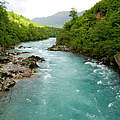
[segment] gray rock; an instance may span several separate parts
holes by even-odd
[[[16,82],[13,80],[9,80],[8,82],[7,80],[6,87],[7,88],[9,88],[15,86]]]
[[[17,48],[21,49],[25,49],[25,47],[24,46],[20,46]]]
[[[40,62],[45,61],[44,58],[40,58],[39,56],[31,56],[27,58],[18,58],[13,56],[15,55],[19,55],[19,53],[14,53],[16,54],[7,54],[9,55],[5,57],[1,56],[0,59],[0,63],[1,61],[0,66],[0,91],[8,91],[10,87],[12,87],[17,83],[13,80],[16,79],[21,79],[25,77],[30,77],[36,72],[33,70],[32,69],[40,67],[37,65],[37,62]]]
[[[39,67],[36,62],[32,62],[29,66],[30,69],[38,68]]]
[[[9,56],[0,56],[0,64],[5,64],[10,62],[12,58]]]
[[[33,55],[27,58],[27,59],[31,61],[37,61],[35,62],[39,61],[42,62],[46,60],[43,58],[38,57],[40,56],[35,56]]]
[[[3,87],[3,86],[0,82],[0,91],[2,91]]]
[[[118,54],[114,56],[116,62],[120,69],[120,54]]]
[[[53,45],[52,47],[48,48],[48,50],[53,51],[71,51],[71,49],[70,48],[65,46],[66,45]]]

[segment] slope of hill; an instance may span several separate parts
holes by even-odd
[[[37,24],[33,22],[29,19],[24,17],[25,16],[19,15],[11,11],[7,11],[9,20],[12,21],[13,21],[18,24],[26,26],[29,26],[29,24],[33,24],[33,26],[40,27],[48,27],[43,25]]]
[[[5,4],[4,2],[0,2],[0,48],[4,48],[2,49],[5,50],[7,46],[8,47],[22,41],[26,41],[37,40],[45,39],[52,36],[56,36],[60,30],[61,29],[45,26],[38,24],[37,24],[33,22],[21,15],[18,15],[13,12],[10,12],[6,11]]]
[[[72,18],[70,17],[69,16],[69,11],[61,11],[63,12],[59,12],[51,16],[39,18],[36,18],[32,19],[32,21],[38,24],[51,26],[58,27],[62,27],[66,21],[67,22]],[[78,15],[79,16],[80,16],[86,11],[81,11],[83,12],[79,12]]]
[[[60,45],[62,44],[65,45],[69,46],[76,51],[82,53],[86,54],[103,62],[107,64],[111,64],[111,65],[115,63],[114,55],[115,57],[115,55],[120,53],[120,0],[102,0],[99,2],[93,7],[89,10],[84,13],[83,16],[76,18],[76,20],[73,19],[66,23],[65,23],[63,32],[57,37],[57,44]]]

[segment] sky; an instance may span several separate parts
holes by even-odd
[[[37,17],[44,17],[49,16],[61,11],[70,11],[72,7],[73,8],[76,8],[79,12],[83,10],[86,10],[92,7],[97,2],[101,0],[4,0],[8,2],[6,5],[8,10],[13,11],[18,14],[21,14],[26,17],[31,19]]]

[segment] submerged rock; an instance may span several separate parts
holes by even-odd
[[[25,47],[24,46],[20,46],[17,48],[21,49],[25,49]]]
[[[120,54],[118,54],[114,56],[116,62],[120,70]]]
[[[48,48],[48,50],[53,51],[71,51],[71,48],[67,47],[64,45],[53,45],[52,47]]]
[[[28,47],[20,46],[17,48],[21,49],[30,48],[32,47]]]
[[[29,67],[31,70],[35,68],[38,68],[39,67],[36,62],[32,62],[29,66]]]

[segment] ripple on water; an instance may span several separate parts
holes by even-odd
[[[89,119],[94,120],[96,117],[96,115],[88,113],[86,115]]]
[[[47,79],[52,77],[50,73],[49,75],[48,72],[44,77],[44,79]]]

